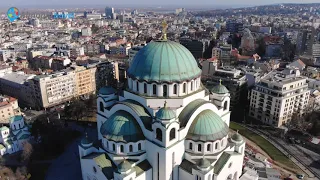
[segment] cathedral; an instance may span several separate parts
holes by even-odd
[[[226,87],[220,83],[209,91],[201,83],[201,70],[190,51],[178,43],[167,40],[160,40],[151,42],[136,54],[127,72],[127,85],[125,89],[119,92],[110,87],[104,87],[99,90],[97,101],[97,124],[98,140],[93,141],[87,136],[80,141],[79,152],[83,180],[224,180],[231,179],[238,180],[241,174],[244,155],[245,143],[241,136],[237,133],[229,137],[230,105],[230,94]]]

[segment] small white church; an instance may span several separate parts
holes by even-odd
[[[201,83],[201,72],[192,54],[183,46],[175,42],[164,40],[151,42],[137,53],[127,73],[128,77],[126,89],[120,92],[110,87],[104,87],[99,90],[97,102],[97,120],[98,140],[93,141],[86,136],[81,142],[79,148],[82,176],[84,180],[225,180],[230,179],[238,180],[242,172],[245,144],[242,138],[238,133],[228,137],[230,117],[229,107],[230,103],[230,95],[226,87],[221,84],[208,91]]]
[[[9,127],[3,125],[0,129],[0,155],[11,154],[21,150],[23,150],[24,143],[25,143],[30,140],[31,135],[29,126],[25,124],[23,116],[19,115],[15,116],[12,116],[9,120]]]

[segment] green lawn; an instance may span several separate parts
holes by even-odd
[[[236,131],[237,129],[239,132],[239,133],[248,139],[252,141],[256,144],[268,154],[273,160],[278,162],[292,169],[299,169],[294,163],[281,152],[269,142],[265,139],[259,135],[253,132],[248,129],[237,124],[233,122],[230,122],[230,128]]]

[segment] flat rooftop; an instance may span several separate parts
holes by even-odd
[[[0,78],[1,79],[3,79],[9,81],[14,82],[18,84],[22,84],[29,79],[33,78],[36,75],[24,74],[17,72],[13,72],[8,74],[7,74]]]

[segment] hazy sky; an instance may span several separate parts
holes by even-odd
[[[121,6],[132,5],[139,6],[137,5],[146,6],[161,6],[172,5],[184,7],[192,6],[196,6],[200,7],[207,6],[237,6],[241,5],[248,6],[281,3],[320,3],[320,0],[7,0],[1,2],[0,7],[13,6],[18,7],[24,7],[26,6],[31,7],[42,6],[46,6],[50,7],[50,5],[57,7],[57,6],[62,7],[65,5],[74,5],[75,7],[83,5],[89,6],[92,5],[100,5]]]

